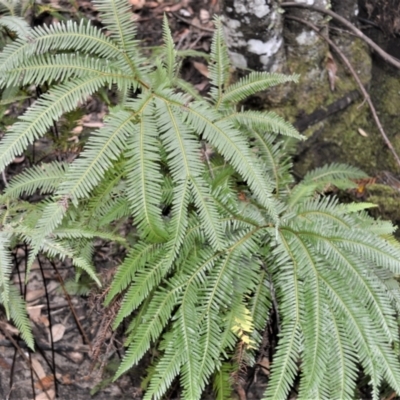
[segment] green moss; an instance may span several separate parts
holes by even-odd
[[[375,215],[380,217],[384,219],[390,220],[398,224],[400,223],[400,192],[397,190],[389,186],[381,184],[376,184],[368,186],[368,201],[377,204],[378,208],[372,211]]]

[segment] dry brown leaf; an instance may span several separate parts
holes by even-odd
[[[104,126],[104,123],[102,122],[88,122],[83,124],[84,127],[93,128],[100,128]]]
[[[209,71],[207,65],[204,64],[199,62],[193,61],[193,65],[196,69],[199,72],[204,76],[207,78],[209,78]]]
[[[261,367],[260,370],[264,375],[269,376],[270,374],[270,362],[268,358],[267,357],[263,357],[258,363],[259,366]]]
[[[330,86],[331,91],[335,91],[335,82],[337,78],[336,76],[337,70],[337,66],[333,58],[332,54],[328,51],[326,66],[326,68],[328,72],[328,78]]]
[[[26,302],[32,302],[40,298],[45,295],[45,290],[43,289],[38,289],[36,290],[28,290],[26,296]]]
[[[54,376],[52,375],[48,375],[42,378],[34,384],[35,388],[39,389],[40,390],[47,390],[54,386]]]
[[[65,331],[66,327],[62,324],[56,324],[52,326],[52,330],[53,342],[55,342],[59,341],[63,338]],[[49,337],[49,341],[50,343],[50,339]]]
[[[41,315],[40,319],[41,325],[42,323],[45,327],[49,327],[50,324],[49,321],[48,317],[44,315]]]
[[[37,377],[40,379],[44,378],[46,375],[46,374],[42,366],[38,360],[34,357],[32,357],[31,360],[31,365],[33,369],[36,373]]]
[[[27,309],[30,319],[35,322],[40,324],[41,322],[41,309],[45,306],[43,305],[38,305],[34,306],[28,306]]]
[[[83,128],[82,124],[77,126],[70,132],[74,135],[78,135],[82,132]]]
[[[369,136],[362,128],[358,128],[358,131],[360,135],[364,137],[368,137]]]
[[[18,329],[10,324],[4,321],[2,321],[2,329],[5,329],[9,334],[14,335],[18,335],[20,333]]]
[[[69,352],[68,354],[69,356],[75,363],[80,364],[83,360],[83,354],[80,352]]]

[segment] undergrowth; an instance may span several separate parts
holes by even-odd
[[[273,310],[278,322],[279,339],[264,399],[285,399],[299,375],[299,398],[353,398],[359,368],[368,376],[375,400],[384,381],[400,394],[400,369],[397,355],[400,290],[395,277],[400,271],[400,247],[392,236],[394,229],[390,223],[371,219],[365,211],[371,204],[340,204],[336,198],[323,195],[327,186],[354,187],[352,180],[365,176],[358,169],[336,163],[310,172],[297,185],[291,174],[291,150],[295,141],[303,139],[291,125],[272,112],[243,110],[237,105],[252,94],[284,83],[296,81],[297,77],[255,71],[230,85],[230,66],[219,19],[216,24],[209,64],[211,89],[205,98],[179,76],[179,60],[166,19],[163,26],[164,38],[163,53],[150,62],[142,54],[126,0],[99,0],[95,2],[105,27],[102,31],[85,21],[60,23],[41,27],[19,29],[18,20],[9,18],[7,27],[19,36],[0,53],[0,84],[3,89],[36,85],[47,89],[6,132],[0,143],[0,172],[46,133],[64,115],[75,110],[92,95],[105,88],[118,92],[118,104],[111,106],[103,127],[92,132],[80,156],[71,162],[55,161],[34,166],[15,177],[1,194],[0,271],[0,301],[30,347],[34,345],[23,300],[10,281],[12,267],[10,248],[22,241],[29,245],[29,267],[40,252],[50,257],[71,258],[77,272],[77,281],[88,276],[101,285],[92,262],[94,237],[114,241],[126,247],[128,254],[118,269],[106,294],[106,307],[117,299],[121,304],[112,328],[116,329],[126,320],[126,352],[115,379],[139,362],[152,346],[158,355],[148,375],[145,399],[160,399],[179,375],[184,399],[198,400],[206,386],[212,382],[218,399],[231,399],[235,371],[254,364],[261,338]],[[128,241],[115,230],[116,221],[131,223],[135,239]],[[43,195],[40,202],[24,200],[37,191]]]

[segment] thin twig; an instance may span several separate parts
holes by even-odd
[[[84,343],[88,345],[91,352],[92,348],[91,343],[82,326],[76,313],[75,308],[74,308],[70,297],[69,294],[66,289],[62,278],[59,272],[57,267],[54,262],[50,261],[50,262],[53,267],[55,271],[61,287],[68,303],[76,324],[82,336]]]
[[[337,53],[351,73],[353,77],[357,83],[365,99],[368,104],[377,127],[387,146],[393,155],[400,168],[400,159],[384,130],[371,99],[368,93],[356,72],[347,58],[335,43],[329,38],[320,32],[320,30],[317,26],[310,22],[296,17],[291,16],[287,16],[286,18],[305,24],[313,30],[327,42],[334,50]]]
[[[181,17],[179,14],[175,13],[173,13],[174,17],[175,17],[185,23],[200,30],[202,30],[208,32],[214,33],[215,31],[215,29],[205,27],[195,24],[190,21],[189,21],[185,18]]]
[[[313,6],[301,3],[289,2],[283,2],[280,6],[284,8],[294,7],[307,9],[319,12],[328,15],[337,21],[344,25],[349,29],[354,32],[356,36],[363,40],[373,49],[386,61],[400,70],[400,60],[399,60],[387,53],[367,36],[363,32],[357,28],[350,22],[336,13],[328,9]],[[284,17],[289,18],[289,15]]]
[[[39,386],[40,385],[48,400],[52,400],[43,385],[41,379],[38,375],[36,371],[32,366],[30,363],[28,358],[14,339],[9,333],[5,324],[3,324],[5,323],[0,321],[0,328],[8,339],[14,346],[25,361],[31,370],[34,374],[38,381]]]

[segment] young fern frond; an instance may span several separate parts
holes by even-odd
[[[128,254],[115,273],[104,303],[121,302],[112,326],[115,330],[127,318],[126,352],[114,379],[139,362],[153,345],[158,355],[150,374],[145,399],[161,399],[179,376],[184,399],[197,400],[213,379],[218,400],[232,398],[231,375],[245,363],[253,364],[267,325],[272,326],[272,308],[280,334],[264,399],[286,398],[297,379],[300,398],[353,397],[360,366],[369,379],[375,399],[383,380],[400,394],[400,365],[396,354],[399,344],[397,314],[400,310],[400,287],[395,278],[400,272],[400,247],[393,237],[394,228],[390,223],[373,220],[366,212],[371,203],[341,205],[337,199],[324,196],[328,185],[348,188],[365,175],[357,169],[336,163],[308,173],[300,183],[294,184],[290,160],[294,139],[303,139],[289,123],[273,113],[238,109],[237,102],[277,84],[297,81],[296,77],[254,71],[230,86],[230,65],[220,20],[216,20],[210,59],[211,93],[205,98],[179,76],[179,59],[165,18],[163,30],[165,45],[162,56],[150,62],[143,57],[130,17],[127,0],[100,0],[95,3],[109,36],[86,22],[37,27],[5,47],[0,56],[0,86],[10,91],[17,85],[47,84],[51,87],[8,130],[0,142],[0,171],[42,136],[61,118],[99,91],[108,88],[118,92],[119,105],[110,106],[102,128],[91,132],[82,153],[69,164],[56,161],[30,168],[13,179],[2,195],[0,243],[0,301],[30,347],[34,347],[23,300],[9,280],[12,266],[8,246],[21,240],[31,246],[30,264],[39,252],[62,260],[70,257],[79,277],[83,272],[101,285],[92,262],[94,237],[124,245]],[[38,193],[49,198],[33,203],[20,199]],[[133,228],[125,238],[119,234],[120,222]],[[232,362],[239,347],[242,358]]]

